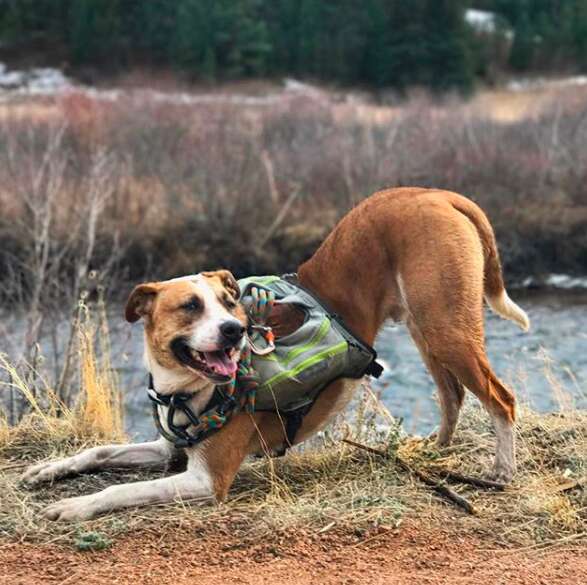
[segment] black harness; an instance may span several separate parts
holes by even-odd
[[[193,411],[189,404],[194,395],[186,393],[176,393],[169,395],[162,395],[155,390],[152,374],[149,374],[147,393],[152,403],[152,415],[158,432],[178,449],[191,447],[201,442],[219,430],[218,426],[203,428],[202,418],[214,414],[226,415],[235,411],[238,403],[234,396],[229,395],[222,391],[222,386],[216,386],[212,396],[203,411],[198,415]],[[313,406],[314,401],[297,409],[279,414],[284,421],[285,431],[285,441],[282,447],[276,452],[276,456],[283,456],[289,448],[293,446],[297,433],[303,422],[305,416]],[[184,414],[189,422],[181,426],[173,422],[177,412]],[[160,405],[167,408],[166,424],[167,429],[162,425],[159,410]],[[189,427],[195,427],[194,431],[188,432]],[[264,410],[260,412],[270,412]]]
[[[184,448],[194,446],[216,432],[220,428],[203,424],[203,418],[213,416],[224,416],[232,414],[238,405],[237,399],[222,391],[222,386],[216,386],[212,396],[203,411],[198,415],[190,407],[189,402],[195,394],[181,393],[176,393],[169,395],[159,394],[155,389],[152,374],[149,374],[147,393],[152,403],[152,413],[155,424],[159,433],[177,448]],[[183,425],[174,424],[174,417],[177,412],[184,414],[189,422]],[[167,408],[166,424],[167,430],[161,422],[159,411],[160,405]],[[196,427],[192,432],[188,432],[189,427]]]

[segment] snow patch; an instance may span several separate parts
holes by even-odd
[[[587,75],[580,75],[578,76],[574,76],[556,79],[536,78],[523,78],[510,81],[506,87],[509,91],[517,92],[550,88],[560,88],[576,86],[587,86]]]
[[[491,33],[495,33],[497,30],[497,17],[495,13],[476,9],[468,9],[465,13],[465,20],[476,32]]]
[[[283,90],[261,96],[254,96],[238,94],[216,93],[201,94],[184,92],[165,92],[142,88],[124,90],[116,89],[99,89],[74,83],[56,68],[36,68],[25,71],[8,70],[5,64],[0,63],[0,98],[24,95],[37,95],[56,96],[66,94],[73,91],[80,92],[94,99],[113,102],[121,98],[128,98],[174,105],[216,104],[221,103],[248,106],[270,106],[283,102],[284,97],[307,96],[316,99],[323,97],[324,93],[317,87],[289,78],[284,80]]]
[[[548,287],[568,290],[573,289],[587,289],[587,277],[575,277],[563,274],[551,274],[544,278],[528,277],[522,281],[522,287],[528,288],[535,287]]]
[[[72,87],[72,83],[60,70],[52,68],[35,68],[25,71],[14,70],[9,71],[4,63],[0,63],[0,91],[20,94],[41,95],[49,95],[62,92]]]

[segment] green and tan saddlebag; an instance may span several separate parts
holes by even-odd
[[[376,361],[376,352],[350,332],[338,317],[330,312],[318,299],[288,275],[287,277],[267,276],[250,277],[240,280],[241,300],[245,307],[250,306],[251,292],[252,287],[274,293],[276,307],[280,304],[293,304],[301,318],[301,323],[294,331],[275,339],[275,350],[265,355],[252,354],[252,364],[261,379],[256,398],[256,410],[280,411],[285,413],[303,408],[313,402],[321,390],[331,382],[340,378],[360,378],[367,374],[378,377],[382,369]],[[251,339],[255,344],[264,342],[256,333],[250,332]]]

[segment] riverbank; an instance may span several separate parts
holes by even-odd
[[[121,512],[75,525],[47,522],[38,515],[44,505],[63,497],[90,493],[112,484],[160,476],[161,472],[110,472],[67,479],[31,490],[19,485],[18,478],[28,462],[72,453],[93,442],[87,436],[82,442],[66,434],[44,433],[42,421],[32,419],[3,438],[0,446],[0,574],[14,583],[47,582],[61,583],[69,578],[97,584],[113,578],[122,583],[181,583],[206,576],[226,583],[308,583],[319,574],[325,583],[404,582],[445,583],[449,582],[478,583],[482,575],[494,583],[534,583],[538,577],[551,583],[581,582],[586,574],[585,494],[587,411],[540,416],[524,410],[517,424],[519,471],[513,484],[503,491],[477,487],[452,479],[445,484],[472,505],[473,515],[421,481],[417,474],[425,473],[441,482],[448,472],[479,477],[490,464],[494,440],[486,417],[479,409],[467,409],[453,446],[439,452],[430,441],[404,436],[393,423],[382,436],[375,433],[375,424],[345,430],[354,440],[380,450],[381,456],[338,440],[335,434],[320,438],[308,451],[291,453],[283,459],[247,462],[237,478],[227,501],[221,507],[184,503]]]
[[[564,401],[558,413],[540,415],[521,407],[516,427],[519,469],[513,484],[502,490],[470,483],[490,469],[495,440],[486,413],[470,404],[465,409],[453,446],[439,451],[431,440],[409,435],[370,388],[363,386],[354,412],[336,418],[327,430],[281,459],[248,460],[238,475],[227,501],[218,507],[187,502],[119,512],[75,525],[45,521],[40,514],[44,506],[62,498],[91,493],[116,483],[138,481],[160,476],[171,471],[123,471],[84,475],[30,489],[18,480],[29,463],[70,455],[95,444],[123,441],[122,401],[108,357],[96,353],[96,346],[105,348],[103,320],[80,323],[78,359],[80,394],[69,409],[48,385],[27,385],[26,370],[20,372],[4,359],[3,366],[10,376],[5,387],[23,396],[28,406],[14,427],[0,417],[0,575],[20,584],[38,580],[60,583],[66,578],[98,583],[117,573],[120,581],[133,578],[143,582],[198,578],[205,575],[224,576],[225,582],[261,583],[283,578],[285,583],[305,583],[309,575],[324,574],[324,582],[340,582],[340,573],[327,572],[330,561],[341,562],[341,571],[360,581],[360,574],[378,577],[377,566],[407,580],[412,576],[440,583],[447,574],[433,574],[441,567],[465,580],[483,574],[492,579],[507,571],[508,583],[531,583],[541,565],[535,554],[572,565],[564,574],[582,576],[586,540],[585,492],[587,439],[587,413]],[[554,584],[562,581],[563,573],[551,567],[546,569]],[[307,573],[299,569],[300,559],[307,560]],[[474,566],[477,572],[463,575]]]
[[[2,498],[0,509],[0,535],[9,540],[66,544],[80,548],[80,532],[95,532],[109,542],[161,522],[175,526],[176,522],[199,526],[245,521],[243,527],[251,538],[300,527],[325,532],[335,527],[355,528],[359,535],[380,526],[393,527],[410,518],[455,516],[461,518],[468,527],[505,545],[536,546],[562,538],[578,538],[585,526],[584,490],[587,446],[587,411],[575,410],[542,416],[522,408],[516,430],[518,438],[518,471],[514,483],[504,491],[474,487],[453,474],[477,478],[490,468],[495,442],[488,417],[479,407],[466,407],[454,446],[438,451],[431,440],[408,436],[371,392],[364,399],[360,416],[352,422],[340,417],[325,433],[283,458],[248,461],[237,477],[227,502],[220,507],[180,504],[120,512],[76,526],[46,521],[38,514],[45,505],[58,499],[97,491],[108,485],[160,476],[162,471],[125,471],[88,474],[33,488],[19,484],[19,476],[31,462],[69,455],[90,445],[111,441],[113,437],[89,423],[82,410],[59,420],[32,414],[14,428],[3,428],[0,437],[0,471]],[[449,475],[448,483],[471,504],[474,512],[440,496],[417,475],[424,473],[440,482]],[[78,416],[86,425],[71,426]],[[376,453],[360,446],[375,448]]]

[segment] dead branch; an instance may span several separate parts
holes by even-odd
[[[503,491],[506,486],[505,484],[485,479],[473,477],[442,469],[437,470],[436,471],[444,476],[443,479],[455,481],[455,482],[464,483],[478,487],[498,490]]]
[[[411,466],[401,458],[396,455],[392,458],[402,469],[415,476],[421,481],[432,488],[436,492],[465,510],[469,514],[476,516],[477,512],[473,505],[465,498],[431,476]],[[342,441],[350,445],[382,457],[389,460],[392,456],[384,451],[358,443],[349,439],[342,439]]]
[[[297,186],[292,191],[290,195],[283,205],[269,228],[264,236],[260,241],[258,245],[258,249],[262,249],[264,246],[271,238],[280,226],[287,215],[290,208],[302,190]]]
[[[266,149],[261,152],[261,159],[266,172],[269,187],[269,191],[273,204],[276,205],[279,203],[280,197],[276,182],[274,169],[272,161]]]

